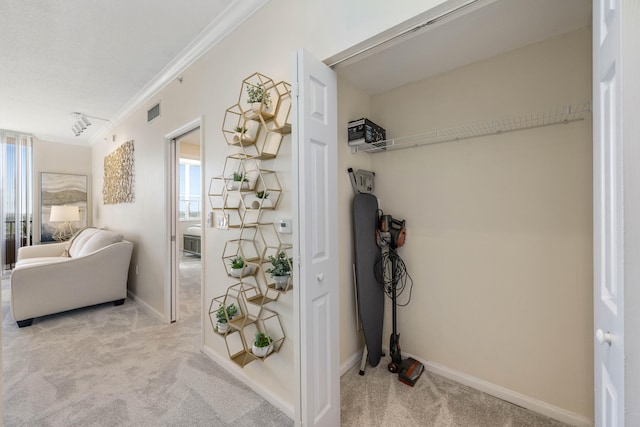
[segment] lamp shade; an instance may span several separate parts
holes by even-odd
[[[79,221],[79,210],[78,206],[65,206],[55,205],[51,207],[50,222],[64,222]]]

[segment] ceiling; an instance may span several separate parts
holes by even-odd
[[[382,45],[335,66],[334,70],[349,81],[354,86],[371,95],[379,94],[408,83],[422,80],[471,63],[498,55],[505,52],[590,25],[592,0],[481,0],[468,7],[420,30]],[[326,61],[330,63],[340,60],[340,55]],[[431,13],[420,24],[435,17]],[[378,40],[370,40],[369,45],[377,44]],[[344,57],[348,57],[349,52],[345,52]]]
[[[43,1],[1,0],[0,8],[0,128],[34,134],[40,140],[66,143],[87,144],[99,138],[143,101],[191,63],[185,60],[198,47],[200,54],[206,50],[201,40],[208,40],[210,47],[269,0],[191,0],[187,3],[169,0],[102,1],[96,0],[63,0]],[[589,25],[591,20],[591,0],[480,0],[473,5],[433,25],[378,48],[336,66],[336,71],[369,94],[375,94],[560,34]],[[71,130],[74,120],[72,111],[110,120],[89,119],[94,124],[77,138]],[[463,0],[452,0],[444,6]]]
[[[229,23],[229,17],[244,20],[266,0],[190,0],[186,2],[167,0],[104,1],[100,0],[61,0],[43,1],[1,0],[0,5],[0,110],[0,128],[33,134],[39,139],[46,141],[87,144],[107,122],[97,119],[88,119],[94,124],[77,138],[71,130],[74,119],[71,112],[82,112],[89,116],[113,120],[122,114],[123,108],[147,89],[150,82],[167,73],[167,66],[175,63],[198,38],[221,27],[231,28],[239,22]]]

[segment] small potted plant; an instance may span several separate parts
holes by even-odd
[[[252,110],[257,113],[260,113],[263,105],[265,109],[269,109],[271,106],[270,93],[266,91],[261,82],[256,85],[249,84],[247,87],[247,92],[248,96],[247,101],[251,106]]]
[[[233,174],[231,186],[231,190],[237,190],[241,188],[246,189],[244,188],[248,188],[249,184],[249,178],[245,177],[243,173],[239,172],[234,172]]]
[[[232,303],[225,308],[221,303],[216,311],[217,325],[217,329],[219,333],[224,334],[228,331],[229,326],[227,322],[231,320],[237,315],[237,307]]]
[[[247,267],[244,260],[242,256],[238,255],[230,260],[231,272],[231,276],[234,277],[239,278],[243,276],[247,273]]]
[[[290,272],[293,260],[287,257],[285,252],[281,250],[281,252],[277,254],[277,257],[269,256],[268,258],[272,265],[273,266],[269,268],[265,271],[270,274],[274,280],[276,289],[285,289],[290,277]]]
[[[268,199],[269,193],[264,190],[260,191],[257,191],[255,194],[256,200],[253,200],[251,207],[253,209],[258,209],[261,207],[271,207],[272,205],[271,201],[269,200]]]
[[[247,137],[246,133],[248,129],[246,128],[248,127],[240,126],[236,126],[234,129],[234,134],[233,141],[237,143],[239,143],[246,139]]]
[[[260,332],[255,332],[255,339],[252,345],[252,352],[255,356],[263,358],[272,352],[273,348],[272,342],[273,342],[272,338],[264,333]]]

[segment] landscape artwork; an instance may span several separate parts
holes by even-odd
[[[79,208],[80,220],[71,223],[74,230],[87,226],[87,176],[83,175],[54,173],[42,173],[41,175],[41,242],[50,242],[54,241],[53,234],[56,231],[59,224],[50,222],[51,206],[59,205],[76,206]]]

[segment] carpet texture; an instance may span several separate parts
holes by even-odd
[[[35,319],[31,327],[19,329],[11,316],[8,298],[2,302],[3,328],[3,376],[4,426],[257,426],[293,426],[292,420],[233,377],[217,364],[199,352],[200,328],[200,263],[198,258],[185,257],[181,265],[181,321],[170,325],[163,324],[150,316],[128,299],[122,307],[106,304]],[[3,279],[3,288],[8,287]]]
[[[161,324],[129,300],[119,307],[107,304],[35,319],[32,327],[18,329],[10,313],[8,280],[2,280],[4,426],[274,426],[293,426],[293,421],[198,351],[200,331],[200,265],[198,257],[185,257],[180,265],[180,321],[171,325]],[[403,384],[386,369],[387,357],[375,368],[367,366],[365,375],[360,377],[357,365],[341,378],[341,417],[343,426],[470,427],[558,427],[562,424],[483,393],[427,372],[423,373],[414,388]]]
[[[566,425],[471,388],[426,371],[421,375],[414,387],[406,385],[398,380],[397,374],[391,374],[387,368],[389,357],[383,358],[376,368],[367,365],[364,376],[359,376],[359,364],[341,377],[341,418],[342,426],[356,427],[363,426],[371,427],[392,426],[449,427],[560,427]]]

